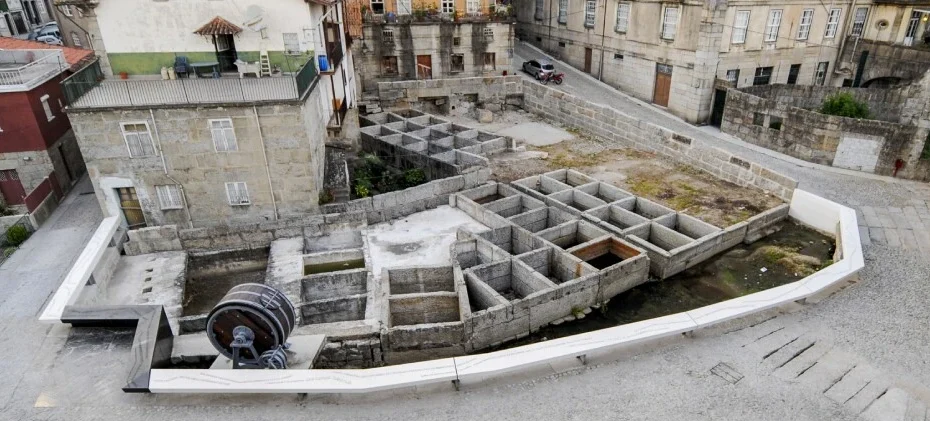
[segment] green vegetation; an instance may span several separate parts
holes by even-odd
[[[17,214],[17,212],[7,207],[3,204],[0,204],[0,216],[8,216]]]
[[[863,102],[857,101],[853,95],[849,93],[842,92],[827,97],[822,105],[820,112],[824,114],[844,117],[857,118],[869,118],[869,112],[867,104]]]
[[[329,189],[325,189],[320,192],[318,202],[319,205],[324,205],[330,203],[334,200],[334,197],[332,193]]]
[[[416,186],[424,183],[428,180],[425,172],[419,168],[415,168],[399,171],[386,165],[376,155],[368,154],[362,154],[360,163],[355,167],[353,177],[353,192],[357,198],[361,198]]]
[[[7,230],[6,235],[8,245],[16,247],[23,243],[28,238],[30,234],[28,230],[21,225],[14,225]]]

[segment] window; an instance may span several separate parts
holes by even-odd
[[[841,9],[830,9],[829,13],[825,32],[824,37],[827,38],[832,38],[836,35],[840,17]]]
[[[569,0],[559,0],[558,17],[558,23],[563,24],[567,24],[567,17],[569,4]]]
[[[734,44],[740,44],[745,43],[748,25],[749,25],[750,11],[737,11],[735,17],[731,41]]]
[[[384,1],[382,0],[371,0],[370,3],[370,8],[373,14],[383,14],[384,12]]]
[[[394,34],[393,29],[386,29],[382,31],[382,41],[387,44],[393,44],[394,42]]]
[[[283,38],[284,44],[285,54],[292,55],[296,55],[300,54],[299,39],[297,33],[283,33]],[[225,37],[217,37],[217,39],[225,39]]]
[[[594,27],[595,23],[596,13],[596,0],[585,0],[585,15],[584,26],[589,28]]]
[[[861,36],[862,34],[868,13],[868,7],[858,7],[855,12],[853,24],[851,30],[851,35],[856,36]]]
[[[161,210],[180,209],[182,208],[182,202],[179,185],[155,185],[156,191],[158,197]]]
[[[797,81],[801,66],[801,64],[792,64],[789,70],[788,78],[786,84],[793,85],[797,83]]]
[[[82,48],[83,46],[82,45],[80,36],[75,32],[71,32],[70,36],[71,36],[72,43],[74,47]]]
[[[765,40],[767,42],[773,42],[777,41],[779,28],[782,15],[782,10],[771,10],[769,16],[768,22],[766,27]]]
[[[753,124],[759,126],[764,126],[765,114],[758,112],[754,112],[753,115]]]
[[[807,40],[809,36],[812,21],[814,12],[814,9],[803,9],[799,24],[797,40]]]
[[[484,53],[483,57],[484,59],[484,70],[496,70],[496,53]]]
[[[442,0],[441,3],[441,13],[453,13],[455,8],[454,5],[454,1],[450,0]]]
[[[727,70],[726,77],[727,81],[735,84],[738,83],[740,70],[738,69],[729,69],[731,70]]]
[[[60,10],[61,10],[64,16],[70,17],[74,16],[70,5],[63,5]]]
[[[132,122],[128,123],[121,123],[122,134],[129,150],[130,158],[149,156],[154,156],[155,152],[151,134],[147,122]]]
[[[396,75],[398,72],[398,64],[396,56],[384,56],[381,62],[381,66],[382,74],[389,75]]]
[[[755,71],[755,75],[753,81],[753,86],[762,85],[766,85],[770,83],[773,67],[757,67]]]
[[[618,3],[617,14],[615,28],[616,32],[624,33],[628,30],[629,24],[630,9],[631,5],[628,3]]]
[[[624,55],[623,54],[615,53],[614,55],[614,59],[618,60],[622,60],[624,59]]]
[[[558,46],[561,48],[562,48],[566,47],[566,43],[564,42],[558,42]]]
[[[397,15],[407,15],[411,14],[412,10],[412,0],[397,0]]]
[[[250,200],[247,185],[245,182],[229,182],[225,184],[227,197],[229,205],[235,206],[250,205]]]
[[[49,95],[45,95],[40,98],[40,101],[43,108],[48,121],[52,121],[55,117],[48,103]]]
[[[467,0],[466,5],[466,12],[469,14],[475,14],[479,13],[480,5],[480,1],[478,0]]]
[[[535,3],[535,11],[534,18],[537,20],[541,20],[544,18],[545,14],[545,8],[544,1],[546,0],[536,0]]]
[[[487,27],[486,26],[483,30],[484,37],[487,42],[493,42],[494,38],[494,35],[493,28]]]
[[[464,72],[464,54],[451,54],[451,65],[450,72]]]
[[[461,37],[453,37],[453,46],[460,46],[461,44]]]
[[[817,68],[815,75],[815,85],[823,86],[825,82],[826,76],[827,71],[829,63],[827,62],[819,62]]]
[[[209,124],[215,148],[217,152],[224,152],[237,151],[238,149],[237,140],[231,119],[215,119],[209,120]]]
[[[678,17],[678,7],[666,7],[663,16],[661,31],[661,38],[667,40],[674,40],[676,33],[676,28]]]

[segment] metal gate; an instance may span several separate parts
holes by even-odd
[[[129,187],[127,188],[117,188],[116,190],[119,196],[120,206],[126,220],[129,229],[145,228],[146,223],[142,209],[134,188]]]
[[[7,204],[14,205],[23,204],[26,195],[17,172],[15,169],[9,169],[7,170],[0,170],[0,190]]]

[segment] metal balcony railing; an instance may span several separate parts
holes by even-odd
[[[2,50],[0,54],[0,91],[21,91],[30,90],[67,69],[68,67],[61,50]]]

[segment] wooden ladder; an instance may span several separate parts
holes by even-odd
[[[262,50],[260,53],[260,58],[259,62],[260,66],[260,72],[261,76],[271,76],[271,69],[270,60],[267,51]]]

